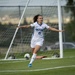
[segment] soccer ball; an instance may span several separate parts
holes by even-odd
[[[30,54],[28,53],[27,52],[24,56],[24,59],[25,57],[27,61],[28,60],[30,59]]]

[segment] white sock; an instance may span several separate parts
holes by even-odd
[[[36,57],[36,54],[34,52],[32,56],[29,64],[32,64]]]

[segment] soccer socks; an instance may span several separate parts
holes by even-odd
[[[36,57],[36,54],[34,52],[32,56],[29,64],[32,64]]]

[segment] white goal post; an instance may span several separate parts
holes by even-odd
[[[62,22],[61,9],[60,0],[56,0],[58,1],[58,18],[59,26],[59,30],[62,30]],[[59,41],[60,53],[60,58],[63,58],[63,47],[62,36],[62,32],[59,32]]]
[[[16,28],[14,35],[11,42],[6,54],[4,59],[7,59],[8,54],[10,50],[14,40],[19,28]],[[18,24],[19,27],[20,25],[21,21],[23,17],[28,5],[30,0],[28,0],[24,9],[22,15]]]

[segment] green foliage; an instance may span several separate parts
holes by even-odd
[[[0,45],[0,47],[8,47],[10,45],[11,39],[12,38],[10,38],[6,40],[1,42]]]
[[[27,23],[26,18],[24,18],[24,22],[23,23],[24,25],[28,25],[28,21]]]
[[[66,9],[65,9],[68,14],[69,10],[71,12],[70,19],[71,17],[71,21],[66,25],[65,26],[65,31],[67,38],[66,39],[67,41],[71,41],[75,42],[75,5],[74,0],[67,0]]]
[[[68,37],[67,39],[70,41],[71,41],[75,42],[75,21],[72,21],[65,26],[65,31]]]
[[[58,35],[59,33],[58,32],[48,31],[49,32],[45,34],[45,41],[50,42],[57,42],[59,37]]]
[[[0,32],[5,31],[7,29],[7,25],[5,24],[0,23]]]
[[[12,37],[14,33],[14,31],[15,29],[13,25],[9,23],[8,25],[6,24],[0,24],[0,47],[8,47],[11,41]]]
[[[67,0],[66,9],[67,12],[71,11],[71,20],[75,20],[75,4],[74,0]],[[68,7],[67,8],[67,6],[68,6]]]
[[[50,42],[54,43],[52,42],[57,42],[59,39],[59,32],[51,31],[46,29],[45,32],[45,41],[52,43]],[[58,24],[47,22],[48,25],[57,29],[58,29]]]
[[[9,23],[10,24],[4,24],[0,23],[0,47],[8,47],[9,46],[15,31],[17,26],[13,24]],[[21,38],[22,33],[25,34],[29,35],[26,33],[29,33],[30,30],[28,29],[19,29],[18,33],[16,37],[19,41]],[[25,18],[24,21],[22,25],[27,25],[28,24]]]

